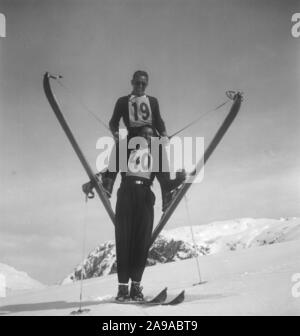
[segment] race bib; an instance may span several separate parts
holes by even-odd
[[[152,125],[152,113],[150,104],[149,99],[146,95],[139,97],[135,96],[131,96],[129,100],[129,119],[130,127],[138,127],[146,125]]]
[[[148,179],[150,179],[152,170],[152,158],[150,153],[148,149],[142,149],[144,150],[138,149],[140,150],[132,150],[129,157],[128,164],[128,170],[126,174],[128,176],[133,176],[140,177]]]

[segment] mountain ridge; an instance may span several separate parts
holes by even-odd
[[[21,291],[34,290],[42,289],[46,287],[45,285],[38,281],[30,277],[26,272],[20,271],[11,266],[6,264],[0,263],[1,287],[1,292],[3,292],[5,296],[15,294]]]
[[[160,263],[165,263],[188,259],[201,255],[206,255],[220,253],[226,251],[232,251],[271,244],[279,243],[284,241],[291,240],[300,239],[300,218],[295,217],[279,218],[281,219],[258,218],[257,219],[248,217],[230,220],[212,222],[208,224],[193,226],[194,227],[183,226],[173,229],[163,231],[157,239],[151,248],[148,255],[147,266],[151,266]],[[109,275],[117,272],[115,246],[114,241],[110,240],[100,245],[91,252],[84,261],[77,266],[72,273],[67,276],[60,284],[66,284],[80,280],[83,264],[83,279]],[[194,236],[195,243],[192,238]]]

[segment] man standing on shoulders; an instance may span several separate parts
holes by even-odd
[[[131,82],[132,88],[133,88],[131,94],[119,98],[116,103],[112,117],[109,123],[110,129],[116,141],[116,146],[112,153],[116,154],[116,170],[114,171],[108,169],[104,173],[100,173],[102,184],[108,196],[110,197],[117,174],[119,170],[118,153],[119,148],[118,144],[119,136],[119,123],[122,118],[128,132],[127,139],[128,141],[139,134],[140,130],[145,126],[150,126],[154,131],[154,136],[167,137],[167,134],[165,124],[161,117],[158,100],[154,97],[145,94],[146,87],[148,86],[149,77],[147,71],[137,70],[133,75]],[[162,147],[159,160],[160,171],[156,175],[161,187],[162,197],[162,210],[164,211],[170,203],[174,194],[173,191],[178,187],[178,183],[174,183],[174,187],[169,183],[170,173],[162,171],[162,160],[164,160],[164,166],[169,166],[167,161],[167,156],[162,154],[163,149]]]

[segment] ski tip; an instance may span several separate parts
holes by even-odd
[[[183,302],[185,298],[185,290],[182,290],[179,294],[172,299],[171,300],[171,301],[165,302],[161,305],[168,306],[173,306],[179,304]]]
[[[176,304],[182,303],[184,301],[185,297],[185,290],[181,290],[183,291],[177,296],[176,300]]]
[[[157,294],[157,296],[156,296],[149,301],[147,302],[150,303],[160,303],[164,302],[167,298],[167,287],[165,287],[162,291]]]
[[[168,287],[165,287],[162,292],[163,294],[164,292],[165,296],[166,298],[167,296]]]

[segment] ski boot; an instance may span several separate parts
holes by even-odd
[[[131,300],[136,301],[140,301],[140,302],[145,300],[142,291],[143,287],[141,285],[140,287],[140,282],[138,282],[132,281],[131,284],[130,292],[130,296]]]
[[[105,176],[105,174],[106,172],[102,173],[100,173],[96,174],[97,177],[99,181],[102,185],[105,192],[108,198],[110,198],[112,194],[114,184],[115,180],[109,177]]]
[[[128,301],[130,298],[129,293],[128,284],[119,284],[118,288],[118,292],[116,297],[116,301],[123,302]]]
[[[186,178],[186,174],[185,170],[181,170],[183,171],[177,171],[176,173],[176,177],[174,180],[170,180],[169,182],[168,189],[166,190],[162,190],[162,211],[165,212],[165,211],[169,206],[173,200],[184,183],[184,182]]]

